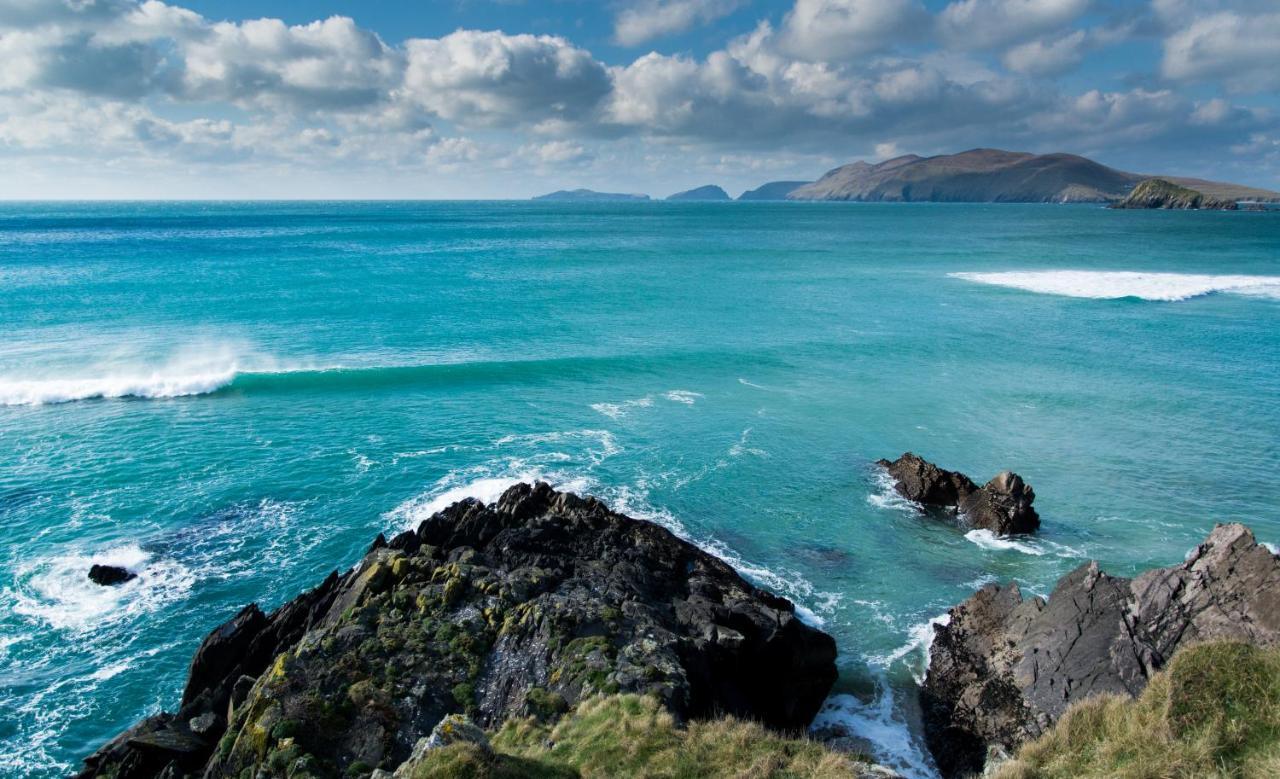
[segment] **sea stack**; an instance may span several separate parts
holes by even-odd
[[[894,480],[896,489],[902,496],[924,508],[943,512],[958,519],[968,527],[988,530],[999,536],[1032,533],[1038,529],[1040,522],[1038,514],[1032,505],[1035,499],[1034,490],[1017,474],[1010,471],[1002,472],[980,487],[963,473],[943,469],[908,451],[895,461],[883,460],[876,461]]]

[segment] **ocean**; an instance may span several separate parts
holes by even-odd
[[[543,479],[659,523],[735,565],[750,580],[795,601],[806,619],[837,637],[842,676],[817,724],[839,724],[867,739],[876,758],[917,778],[934,776],[919,735],[915,688],[924,671],[932,622],[984,583],[1017,581],[1025,592],[1047,594],[1057,578],[1091,558],[1120,576],[1179,561],[1218,521],[1243,520],[1266,542],[1280,542],[1280,214],[1112,211],[1092,206],[828,203],[231,202],[223,203],[12,203],[0,205],[0,776],[57,777],[137,718],[177,703],[191,656],[205,634],[250,600],[274,608],[335,569],[353,565],[378,533],[399,531],[466,495],[491,499],[516,480]],[[982,481],[1009,467],[1034,486],[1044,527],[1036,537],[1002,540],[921,517],[896,497],[873,462],[909,450]],[[119,588],[99,588],[84,577],[91,562],[124,563],[141,575]]]

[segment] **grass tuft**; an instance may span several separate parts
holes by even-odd
[[[994,779],[1083,779],[1089,777],[1124,779],[1155,779],[1188,778],[1249,779],[1280,776],[1280,649],[1262,649],[1241,643],[1219,642],[1183,648],[1164,671],[1154,676],[1138,699],[1100,695],[1072,706],[1049,733],[1022,747],[1015,758],[995,768]]]
[[[728,718],[690,723],[687,728],[679,727],[669,713],[653,698],[634,695],[614,695],[588,698],[551,729],[530,718],[509,721],[492,737],[493,755],[488,755],[471,745],[460,744],[433,751],[411,768],[411,779],[503,779],[514,776],[554,779],[568,778],[641,777],[672,779],[756,777],[842,779],[857,775],[863,763],[853,756],[833,752],[813,741],[785,738],[756,724]]]

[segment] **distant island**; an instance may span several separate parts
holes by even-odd
[[[1177,176],[1140,174],[1119,170],[1078,155],[1062,153],[1036,154],[981,148],[954,154],[923,157],[911,153],[878,163],[858,161],[835,168],[815,181],[773,181],[739,195],[739,201],[967,202],[998,203],[1103,203],[1125,208],[1200,209],[1234,210],[1240,202],[1259,204],[1280,203],[1280,192],[1235,184]],[[618,194],[579,189],[542,195],[534,200],[588,201],[649,200],[647,195]],[[722,187],[707,185],[671,195],[667,200],[731,200]]]
[[[771,201],[786,200],[791,192],[810,183],[809,181],[776,181],[767,183],[755,189],[743,192],[737,199],[741,201]]]
[[[665,199],[672,201],[727,201],[731,200],[730,196],[720,187],[716,185],[706,185],[673,194]]]
[[[580,188],[572,190],[562,190],[534,197],[533,200],[540,201],[600,202],[609,201],[647,201],[651,199],[645,194],[615,193],[601,192]]]

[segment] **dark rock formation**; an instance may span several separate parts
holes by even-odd
[[[988,585],[950,612],[950,623],[937,627],[921,699],[927,742],[944,776],[952,777],[981,772],[989,751],[1010,753],[1020,744],[1041,734],[1074,702],[1098,693],[1137,695],[1180,646],[1208,640],[1240,640],[1263,646],[1280,645],[1280,561],[1241,524],[1219,525],[1183,564],[1149,571],[1131,580],[1107,575],[1094,563],[1085,564],[1059,581],[1047,602],[1040,597],[1024,600],[1017,586]]]
[[[1124,199],[1112,204],[1110,208],[1127,209],[1238,210],[1238,205],[1235,200],[1214,198],[1200,191],[1176,184],[1165,179],[1153,178],[1140,182]]]
[[[788,195],[793,191],[812,182],[804,181],[774,181],[765,184],[757,188],[743,192],[737,199],[741,201],[779,201],[786,200]]]
[[[136,578],[137,574],[125,568],[117,566],[93,564],[88,573],[88,578],[97,584],[104,586],[113,586],[127,582]]]
[[[688,200],[701,201],[727,201],[731,200],[728,194],[720,187],[716,185],[707,185],[670,195],[666,199],[672,201]]]
[[[1032,505],[1035,498],[1034,490],[1015,473],[1003,471],[981,488],[962,473],[944,470],[908,451],[895,461],[881,460],[876,462],[894,478],[897,491],[906,498],[924,507],[954,514],[970,527],[989,530],[998,535],[1032,533],[1040,526],[1039,517]]]
[[[792,603],[750,585],[725,564],[652,523],[625,518],[593,499],[557,492],[542,483],[512,487],[494,505],[463,500],[388,542],[380,536],[358,566],[267,616],[251,605],[208,637],[195,656],[179,713],[146,719],[87,759],[84,776],[144,777],[196,773],[211,777],[271,774],[334,776],[395,769],[446,715],[464,712],[483,727],[495,727],[513,715],[554,718],[579,700],[602,691],[654,694],[680,720],[732,713],[784,730],[799,730],[809,723],[836,678],[834,640],[798,621]]]

